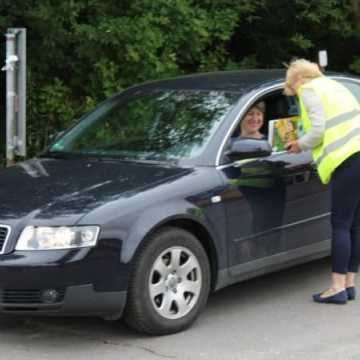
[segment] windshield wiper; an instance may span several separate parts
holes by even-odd
[[[89,158],[94,159],[98,161],[115,160],[129,162],[147,164],[160,165],[171,164],[173,165],[177,163],[177,160],[171,159],[173,160],[165,159],[161,160],[147,159],[143,159],[135,158],[130,156],[122,155],[99,154],[91,153],[79,153],[59,151],[48,151],[40,155],[37,157],[44,158],[66,159],[83,158]]]
[[[50,158],[63,159],[67,159],[74,158],[79,156],[79,154],[67,152],[57,151],[48,151],[39,155],[38,157],[43,158]]]

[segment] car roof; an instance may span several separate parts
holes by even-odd
[[[147,82],[133,86],[129,89],[133,90],[144,89],[150,89],[194,90],[221,91],[234,92],[242,94],[258,88],[284,83],[285,81],[286,69],[254,69],[252,70],[223,71],[204,73],[198,73],[186,75],[160,80],[156,80]],[[325,71],[327,76],[344,76],[349,78],[360,79],[352,74],[329,71]]]
[[[219,72],[201,73],[188,75],[162,80],[154,81],[139,85],[147,88],[172,89],[212,90],[225,91],[232,91],[242,93],[263,85],[271,83],[277,83],[285,80],[285,70],[273,69],[259,69],[255,70],[225,71]]]

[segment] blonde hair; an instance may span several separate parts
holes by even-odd
[[[284,93],[287,95],[295,95],[293,86],[296,79],[300,79],[306,82],[319,77],[324,76],[319,67],[318,64],[309,61],[305,59],[295,59],[287,66],[286,81]]]

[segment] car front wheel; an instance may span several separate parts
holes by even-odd
[[[169,334],[183,330],[193,323],[205,305],[209,294],[211,273],[208,258],[203,247],[196,237],[183,229],[167,227],[155,233],[140,250],[135,260],[133,275],[130,280],[127,306],[125,312],[125,319],[129,325],[139,331],[154,335]]]

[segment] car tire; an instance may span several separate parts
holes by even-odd
[[[135,258],[132,275],[129,282],[128,297],[124,315],[126,323],[139,332],[154,335],[162,335],[174,333],[184,330],[192,324],[206,304],[210,289],[211,274],[208,257],[200,241],[192,234],[182,229],[173,227],[167,227],[161,229],[152,235],[139,250]]]

